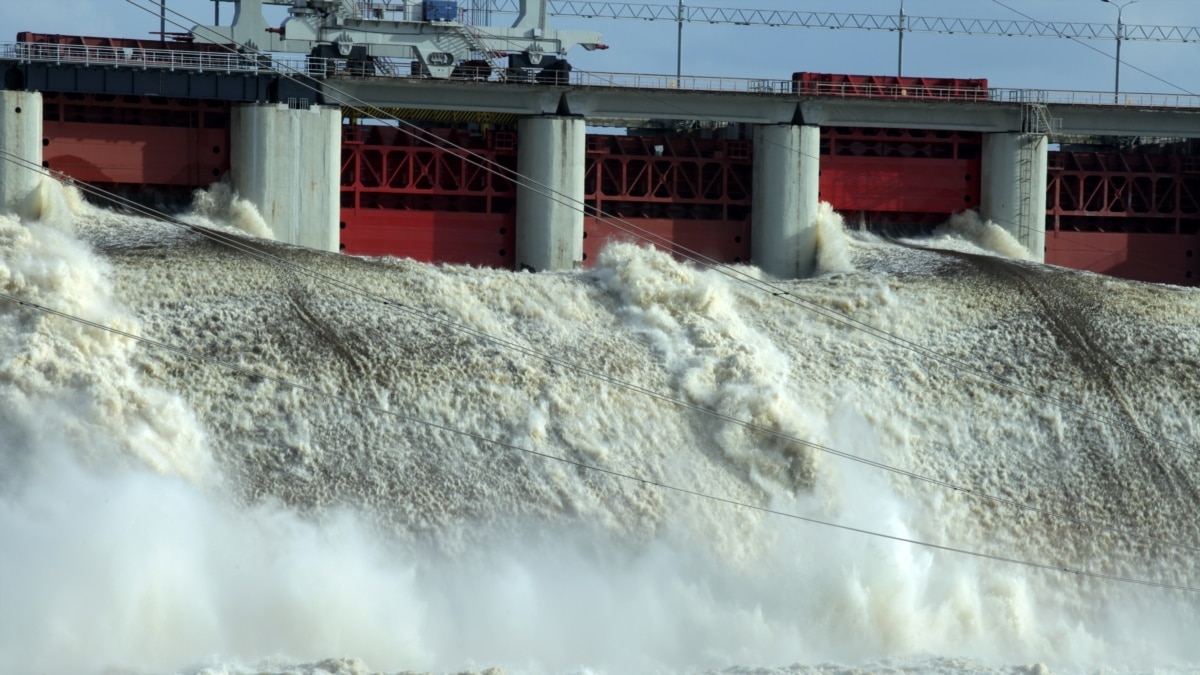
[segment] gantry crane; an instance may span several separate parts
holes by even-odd
[[[564,57],[576,45],[588,50],[605,48],[597,31],[555,30],[547,26],[547,0],[518,0],[514,8],[519,17],[511,27],[483,27],[467,23],[454,0],[389,0],[364,2],[357,0],[234,0],[236,8],[232,26],[194,26],[191,37],[198,42],[232,44],[254,51],[307,53],[325,67],[333,68],[343,61],[353,74],[368,75],[391,60],[412,62],[421,75],[440,79],[472,72],[487,77],[494,59],[507,58],[507,71],[530,72],[558,77],[570,69]],[[289,17],[278,27],[269,26],[263,14],[263,4],[288,6]]]

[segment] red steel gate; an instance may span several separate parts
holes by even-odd
[[[1046,257],[1048,263],[1139,280],[1182,285],[1200,285],[1200,157],[1143,153],[1051,152],[1048,179]]]

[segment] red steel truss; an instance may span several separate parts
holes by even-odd
[[[1048,213],[1052,230],[1143,232],[1173,234],[1196,234],[1200,226],[1200,157],[1137,153],[1055,152],[1050,154],[1048,184]]]
[[[607,243],[617,241],[644,243],[647,235],[662,249],[685,255],[693,252],[721,262],[741,262],[749,259],[752,170],[751,144],[744,141],[714,140],[674,137],[589,135],[585,174],[585,199],[589,217],[585,220],[584,263],[591,263]],[[596,217],[599,212],[609,216]]]
[[[1074,152],[1051,152],[1049,165],[1046,262],[1141,280],[1186,285],[1200,284],[1200,158],[1167,154]]]
[[[417,141],[409,132],[381,126],[349,127],[343,151],[342,190],[342,249],[350,254],[407,256],[418,260],[509,267],[514,264],[515,184],[479,165],[475,153],[513,171],[516,166],[516,136],[507,130],[478,134],[454,130],[430,130],[435,137]],[[644,241],[635,233],[652,232],[663,238],[664,250],[694,249],[725,263],[749,259],[750,146],[747,142],[594,135],[587,138],[585,201],[590,213],[585,220],[584,256],[590,265],[606,243],[617,240]],[[441,145],[439,137],[469,150],[471,154]],[[599,210],[615,218],[595,218]]]
[[[515,184],[505,175],[497,175],[491,163],[516,171],[516,137],[510,132],[476,133],[446,129],[430,129],[421,140],[411,133],[387,126],[354,126],[345,128],[342,169],[341,249],[350,254],[408,257],[426,262],[446,262],[511,268],[515,261]],[[467,150],[446,147],[444,140]]]

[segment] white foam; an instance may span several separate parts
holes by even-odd
[[[410,563],[372,540],[372,532],[349,514],[330,514],[320,526],[302,521],[286,511],[267,505],[242,510],[224,501],[224,495],[206,495],[191,483],[141,471],[84,469],[64,454],[54,453],[45,471],[0,507],[0,531],[6,539],[0,565],[0,672],[87,673],[100,668],[129,668],[138,671],[169,672],[219,656],[225,664],[282,653],[293,659],[319,659],[346,652],[391,667],[430,662],[421,645],[423,607]]]
[[[0,392],[6,403],[1,413],[7,423],[0,425],[0,441],[9,447],[65,444],[100,456],[111,446],[121,448],[119,455],[161,470],[203,480],[211,474],[203,432],[178,397],[145,385],[130,358],[137,346],[130,338],[30,309],[18,308],[6,302],[0,309],[0,344],[5,345],[3,368],[5,386]],[[87,212],[74,190],[63,190],[48,182],[41,187],[41,220],[22,221],[0,216],[0,288],[9,295],[119,330],[137,333],[139,325],[113,300],[107,265],[73,236],[73,212]],[[4,457],[5,465],[16,459],[10,454]]]
[[[843,217],[827,202],[821,202],[816,227],[816,249],[817,259],[816,274],[845,273],[854,271],[847,245],[847,233]]]
[[[216,183],[206,189],[196,191],[193,196],[193,203],[189,212],[183,216],[183,221],[217,229],[230,229],[264,239],[275,239],[274,232],[251,202],[240,197],[228,183]]]
[[[934,237],[943,239],[939,242],[944,248],[947,243],[957,241],[968,243],[984,251],[1016,260],[1031,260],[1031,254],[1011,233],[991,221],[983,221],[975,211],[966,211],[954,215],[942,226],[934,232]]]
[[[1044,572],[814,525],[657,488],[659,483],[905,538],[1054,565],[1195,586],[1200,573],[1190,553],[974,500],[602,383],[594,378],[212,246],[197,235],[138,218],[78,211],[78,238],[54,225],[0,221],[0,287],[182,346],[396,412],[395,418],[0,304],[0,437],[5,468],[0,486],[0,598],[0,671],[332,672],[506,668],[510,672],[667,672],[796,664],[779,672],[812,672],[827,660],[875,669],[1009,672],[1039,662],[1059,673],[1108,667],[1185,669],[1200,661],[1193,636],[1200,624],[1194,596]],[[824,277],[781,285],[791,296],[770,296],[636,245],[609,246],[592,272],[534,275],[288,251],[289,258],[389,299],[722,414],[904,469],[1171,539],[1195,541],[1194,504],[1155,473],[1144,443],[1098,422],[993,384],[803,309],[810,302],[1106,415],[1123,415],[1122,399],[1144,425],[1182,444],[1152,446],[1166,466],[1193,477],[1200,388],[1200,295],[1020,265],[1026,286],[1006,283],[972,260],[902,247],[836,228],[821,233]],[[632,482],[423,426],[414,417],[651,481]]]

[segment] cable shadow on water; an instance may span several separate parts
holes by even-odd
[[[1200,491],[1183,462],[1171,460],[1148,427],[1152,423],[1131,400],[1129,393],[1137,385],[1128,379],[1118,357],[1103,344],[1104,327],[1097,322],[1104,301],[1095,293],[1056,270],[990,255],[930,247],[885,237],[891,243],[905,248],[923,251],[965,262],[964,273],[977,273],[984,279],[1014,290],[1053,339],[1056,353],[1063,357],[1063,365],[1073,368],[1096,387],[1099,400],[1090,405],[1109,403],[1114,409],[1114,418],[1124,423],[1111,425],[1116,435],[1115,444],[1088,446],[1085,451],[1087,458],[1099,472],[1104,483],[1113,487],[1109,492],[1129,510],[1145,496],[1128,493],[1132,471],[1144,471],[1149,483],[1163,491],[1163,496],[1194,507],[1200,505]],[[1180,459],[1184,459],[1184,448],[1174,447]]]

